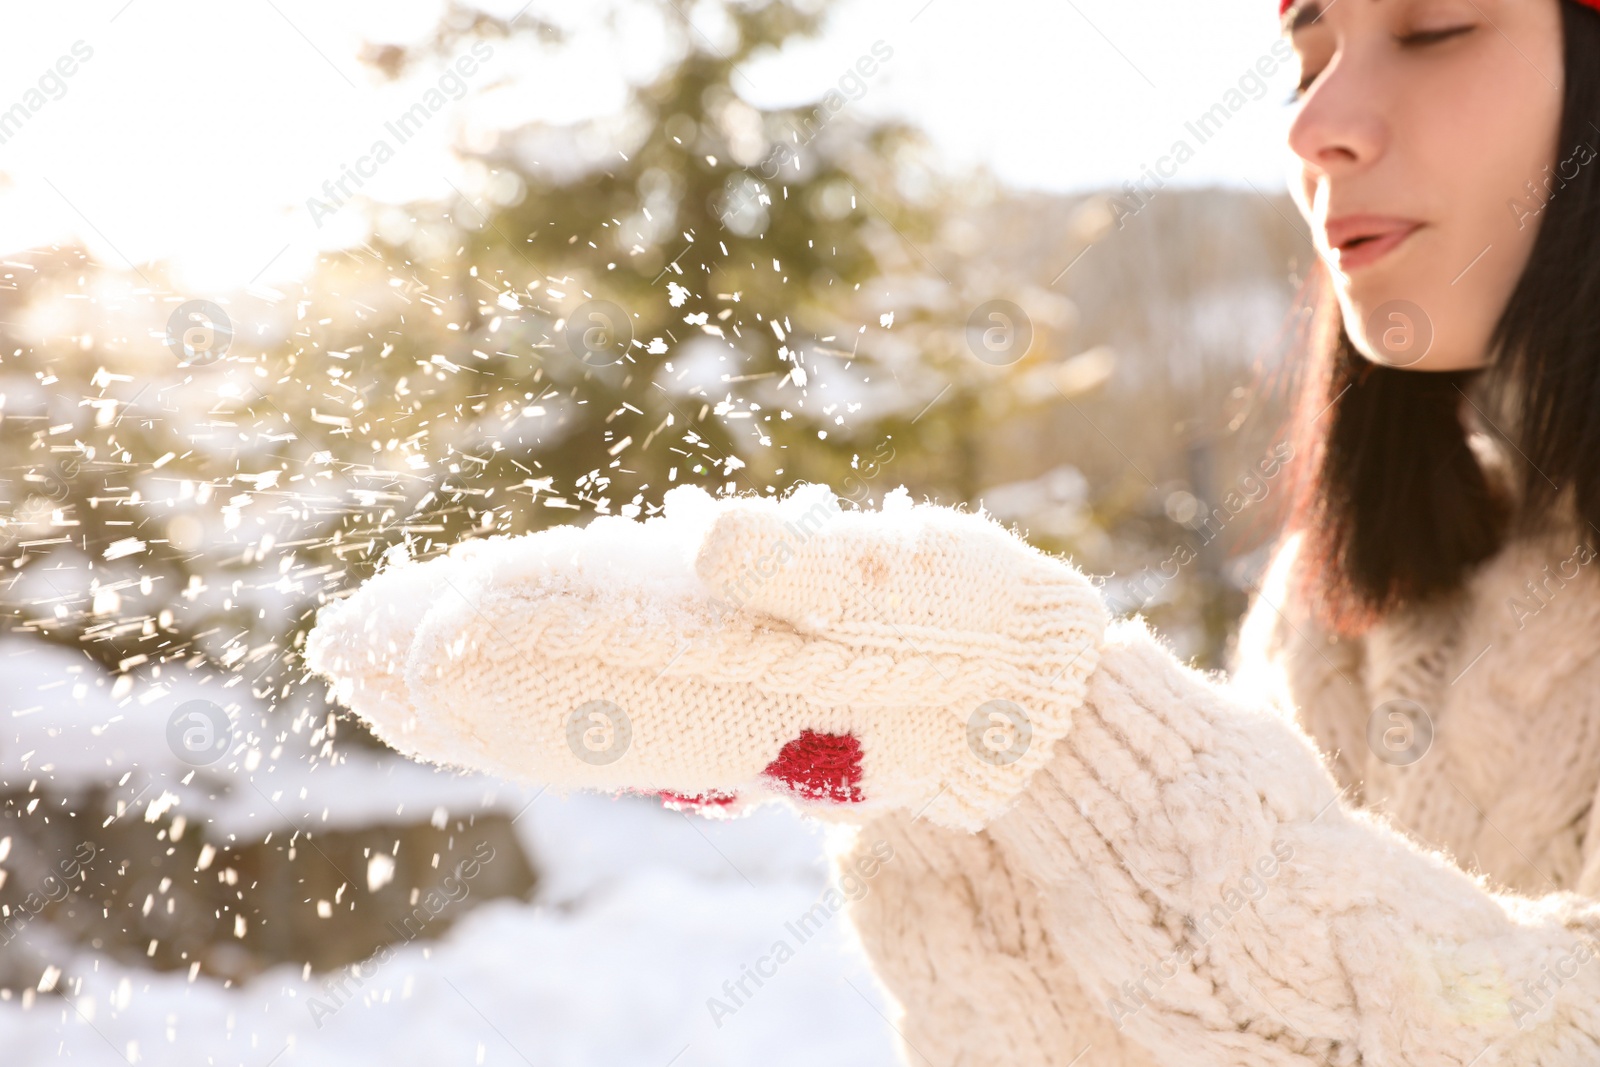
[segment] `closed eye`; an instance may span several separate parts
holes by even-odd
[[[1403,48],[1410,49],[1426,48],[1471,33],[1479,27],[1475,24],[1465,24],[1457,26],[1396,35],[1395,39]],[[1305,94],[1321,72],[1320,70],[1306,70],[1288,102],[1292,104]]]
[[[1442,42],[1471,32],[1477,28],[1473,23],[1459,26],[1433,30],[1415,32],[1396,36],[1396,41],[1404,48],[1424,47]]]

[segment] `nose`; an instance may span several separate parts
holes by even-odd
[[[1373,71],[1362,71],[1358,58],[1341,49],[1303,97],[1288,135],[1289,147],[1312,171],[1331,175],[1366,168],[1380,157],[1386,145],[1388,129],[1383,107],[1384,93]]]

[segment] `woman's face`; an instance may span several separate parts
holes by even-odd
[[[1347,332],[1360,352],[1377,362],[1423,370],[1457,370],[1484,364],[1492,331],[1528,259],[1550,190],[1558,187],[1563,146],[1558,145],[1563,76],[1560,0],[1303,0],[1285,15],[1301,68],[1301,94],[1288,140],[1299,168],[1291,189],[1334,280]]]

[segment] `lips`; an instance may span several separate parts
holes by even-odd
[[[1423,225],[1419,221],[1397,217],[1373,215],[1347,215],[1329,219],[1324,228],[1326,242],[1334,266],[1344,273],[1372,265],[1385,257],[1404,242]]]

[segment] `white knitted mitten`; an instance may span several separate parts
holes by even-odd
[[[612,517],[516,537],[469,541],[426,563],[397,557],[351,596],[322,610],[306,645],[307,664],[334,682],[337,695],[390,744],[419,758],[568,787],[647,791],[704,810],[736,811],[765,798],[787,797],[817,814],[857,821],[889,810],[908,809],[950,828],[976,830],[1008,808],[1065,733],[1096,661],[1107,617],[1095,588],[1071,566],[1026,544],[987,516],[913,503],[902,489],[890,494],[881,511],[844,509],[828,487],[807,484],[785,497],[713,497],[687,485],[668,492],[663,514],[641,522]]]

